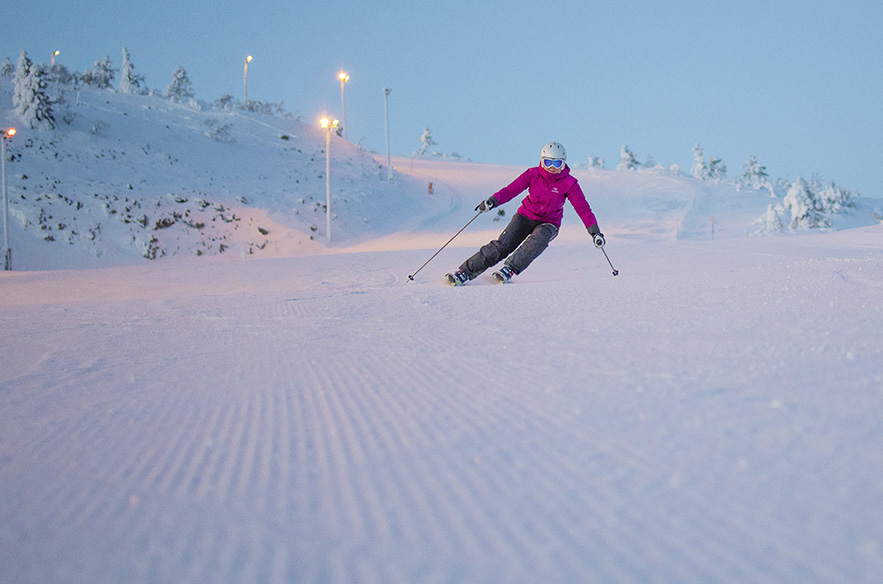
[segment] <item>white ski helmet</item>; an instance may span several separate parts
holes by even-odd
[[[556,160],[566,160],[566,152],[564,146],[557,142],[550,142],[544,146],[541,152],[541,158],[546,158]]]

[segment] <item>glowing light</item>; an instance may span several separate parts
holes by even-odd
[[[14,128],[9,128],[5,131],[4,135],[5,137],[10,138],[16,134],[16,129]]]
[[[246,62],[251,62],[253,58],[251,55],[248,55],[246,59]]]
[[[342,71],[338,74],[338,78],[342,81],[340,82],[346,82],[350,79],[349,75]]]

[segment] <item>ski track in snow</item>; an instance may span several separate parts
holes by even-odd
[[[405,276],[427,255],[422,251],[370,252],[247,262],[183,261],[142,268],[4,274],[0,281],[3,356],[0,382],[0,580],[12,582],[800,582],[876,582],[883,578],[883,398],[879,229],[866,229],[862,245],[823,246],[850,239],[842,234],[760,241],[639,243],[611,241],[608,250],[621,275],[613,279],[602,256],[585,244],[561,242],[512,284],[491,286],[487,275],[458,290],[443,285],[441,275],[472,250],[448,248],[412,283]]]

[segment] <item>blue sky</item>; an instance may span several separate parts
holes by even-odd
[[[52,51],[60,49],[59,63],[81,72],[106,55],[119,67],[123,45],[150,88],[164,89],[178,65],[187,69],[198,97],[210,102],[227,92],[242,99],[244,58],[250,54],[249,99],[281,103],[311,123],[325,110],[340,118],[339,69],[352,76],[346,88],[348,138],[385,153],[383,88],[388,86],[392,153],[406,155],[418,148],[422,128],[429,126],[441,152],[455,152],[478,162],[533,165],[543,144],[554,139],[566,145],[572,163],[600,155],[612,169],[624,143],[643,161],[649,156],[666,166],[676,163],[689,171],[693,143],[700,142],[707,156],[722,157],[733,179],[753,154],[773,177],[808,178],[814,172],[869,196],[883,196],[883,181],[876,159],[883,136],[883,7],[878,2],[700,1],[637,2],[560,0],[550,3],[514,1],[468,2],[462,0],[397,2],[324,0],[320,2],[155,1],[139,5],[99,0],[80,6],[67,2],[17,3],[1,11],[6,28],[0,40],[0,57],[15,59],[23,48],[34,61],[49,62]]]

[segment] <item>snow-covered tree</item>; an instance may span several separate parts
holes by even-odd
[[[430,146],[439,145],[432,137],[430,127],[425,127],[421,136],[420,139],[421,146],[419,152],[421,154],[425,154]]]
[[[13,99],[15,111],[28,126],[34,129],[44,127],[54,128],[55,122],[52,106],[52,102],[46,91],[48,84],[47,78],[48,74],[44,65],[30,63],[27,75],[20,75],[18,69],[16,73]],[[22,58],[18,61],[22,72],[29,61],[22,50]]]
[[[812,229],[830,226],[830,220],[826,215],[820,197],[812,191],[809,184],[803,178],[799,178],[794,182],[783,200],[783,207],[790,212],[791,216],[790,229]]]
[[[142,93],[142,89],[143,77],[134,73],[134,67],[131,62],[131,58],[130,54],[125,47],[122,50],[123,58],[121,68],[121,78],[117,89],[121,93],[133,94]]]
[[[693,147],[694,162],[691,168],[691,174],[692,176],[701,180],[707,180],[708,176],[708,167],[704,159],[703,151],[700,145],[697,142]]]
[[[637,169],[641,164],[637,160],[636,154],[629,149],[626,145],[622,145],[621,150],[620,159],[616,169],[619,171],[627,170],[629,171]]]
[[[783,232],[783,224],[781,219],[781,215],[785,210],[779,203],[774,207],[771,203],[766,213],[753,222],[750,234],[760,236]]]
[[[727,170],[726,166],[719,157],[714,157],[709,160],[707,171],[707,180],[718,183],[725,179]]]
[[[50,67],[51,78],[57,83],[66,85],[74,81],[78,80],[78,75],[75,73],[71,73],[65,65],[58,63],[56,63]]]
[[[845,212],[849,208],[854,207],[856,203],[856,195],[847,188],[838,187],[833,182],[819,193],[819,197],[824,211],[829,214],[837,214]]]
[[[743,165],[742,173],[736,180],[736,186],[738,190],[749,189],[757,190],[765,188],[769,188],[769,177],[765,166],[759,164],[755,156],[752,155]]]
[[[14,80],[13,107],[18,110],[22,102],[27,100],[24,93],[29,86],[27,80],[30,73],[32,62],[28,57],[25,50],[21,50],[17,63],[15,71]]]
[[[103,59],[95,60],[93,69],[82,74],[81,79],[84,84],[102,89],[106,89],[110,88],[115,77],[115,73],[109,56]]]
[[[708,163],[705,162],[703,150],[697,142],[693,147],[694,163],[691,169],[692,176],[701,180],[717,182],[724,180],[727,170],[726,166],[719,157],[712,158]]]
[[[599,157],[590,156],[588,159],[588,168],[593,169],[604,169],[604,160]]]
[[[186,71],[183,67],[179,67],[174,71],[172,82],[166,87],[165,96],[177,100],[181,100],[194,97],[192,86]]]
[[[214,102],[217,109],[229,110],[233,109],[236,100],[232,95],[228,94],[224,94]]]
[[[10,77],[14,76],[15,72],[15,67],[9,57],[5,57],[1,67],[0,65],[0,76],[6,77]]]

